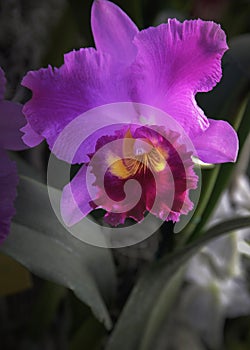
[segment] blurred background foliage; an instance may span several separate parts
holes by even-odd
[[[26,269],[4,254],[0,254],[0,350],[95,350],[99,349],[114,350],[174,350],[246,350],[250,348],[250,296],[249,229],[238,232],[238,228],[249,225],[249,221],[233,222],[223,231],[220,226],[204,233],[208,227],[235,216],[250,215],[249,167],[250,87],[250,0],[116,0],[117,4],[134,20],[140,29],[166,21],[171,16],[181,20],[199,18],[218,22],[226,32],[230,48],[223,58],[223,79],[213,91],[196,97],[208,117],[228,120],[238,131],[240,142],[240,156],[236,166],[231,163],[202,170],[203,178],[202,195],[194,218],[180,235],[173,235],[171,224],[164,224],[159,232],[144,242],[129,248],[106,252],[79,244],[75,239],[65,237],[63,231],[45,208],[49,208],[45,182],[48,149],[43,145],[22,153],[21,159],[16,158],[22,177],[17,205],[19,214],[14,222],[15,240],[7,242],[1,250],[21,263]],[[0,0],[0,65],[5,70],[8,80],[7,97],[23,103],[29,98],[29,92],[20,86],[21,79],[27,71],[49,65],[56,66],[63,64],[63,54],[73,49],[93,45],[90,23],[90,12],[92,0],[45,0],[40,2],[29,0]],[[29,227],[23,230],[26,214],[23,203],[31,210],[38,210],[39,233],[35,229],[35,223],[28,217]],[[225,231],[232,231],[229,236],[211,242],[199,251],[204,244]],[[41,182],[28,182],[27,175]],[[37,199],[30,200],[30,192],[37,194]],[[177,252],[173,259],[170,254],[177,246]],[[68,246],[75,254],[68,254]],[[48,224],[43,223],[45,214]]]

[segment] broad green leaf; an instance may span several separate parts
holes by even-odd
[[[231,220],[217,225],[208,230],[200,239],[168,257],[165,257],[152,265],[142,276],[137,283],[121,315],[108,343],[106,350],[141,350],[150,349],[157,330],[161,326],[162,316],[166,317],[170,307],[170,303],[174,301],[174,298],[180,284],[180,278],[183,267],[190,257],[212,239],[234,230],[250,226],[250,217],[244,217]]]
[[[144,331],[143,336],[140,342],[139,350],[150,350],[154,345],[154,340],[163,322],[166,321],[166,316],[173,308],[177,299],[179,291],[183,281],[183,277],[185,269],[182,267],[174,274],[170,278],[165,284],[153,309],[150,318],[149,318]]]
[[[104,323],[107,328],[111,328],[111,321],[104,300],[108,300],[112,299],[115,288],[115,275],[113,261],[109,250],[90,246],[78,240],[68,233],[58,221],[50,205],[46,186],[30,179],[22,177],[20,183],[16,204],[17,214],[13,221],[11,229],[11,233],[0,249],[1,251],[15,259],[35,274],[45,279],[70,288],[75,294],[80,299],[90,307],[97,318]],[[54,195],[60,197],[60,191],[54,190]],[[85,229],[88,230],[88,224]]]
[[[32,283],[30,273],[22,266],[14,260],[7,256],[2,254],[0,254],[0,296],[5,296],[21,292],[32,287]]]

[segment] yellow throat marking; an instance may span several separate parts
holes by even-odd
[[[121,179],[124,179],[135,176],[137,174],[145,174],[147,170],[151,170],[153,172],[159,172],[165,169],[166,165],[168,156],[167,152],[159,147],[155,147],[149,140],[145,139],[134,139],[129,129],[125,135],[123,143],[123,159],[111,153],[107,156],[107,161],[110,172]],[[142,147],[136,147],[136,140],[142,143]]]

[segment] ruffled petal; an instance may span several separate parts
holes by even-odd
[[[20,104],[8,101],[1,101],[0,104],[0,143],[3,148],[10,150],[20,150],[27,149],[27,147],[22,140],[22,133],[20,130],[26,123],[24,115],[22,113],[22,105]]]
[[[193,204],[189,198],[189,190],[197,188],[198,178],[193,169],[193,163],[191,158],[192,152],[188,152],[185,144],[183,144],[179,134],[168,129],[165,138],[161,138],[159,134],[157,143],[161,150],[165,150],[167,157],[167,166],[162,171],[154,173],[154,181],[150,180],[149,173],[145,182],[146,204],[148,212],[149,211],[162,220],[171,221],[177,222],[182,214],[186,214],[193,208]],[[157,140],[155,131],[146,128],[138,128],[136,134],[151,140]]]
[[[136,54],[136,48],[133,42],[134,36],[138,33],[138,29],[132,21],[119,7],[110,1],[102,0],[95,0],[92,7],[91,25],[96,47],[98,51],[108,52],[114,58],[121,62],[125,62],[128,63],[132,61]]]
[[[14,202],[16,195],[16,187],[18,183],[17,169],[15,163],[11,161],[8,157],[6,152],[2,149],[0,149],[0,194],[1,192],[0,201],[0,245],[9,233],[11,220],[15,213]]]
[[[109,55],[97,52],[93,49],[81,49],[78,51],[73,51],[65,55],[65,64],[58,69],[50,67],[36,71],[29,72],[23,79],[22,84],[33,92],[32,99],[25,104],[23,111],[31,127],[36,133],[45,138],[51,149],[60,132],[65,128],[65,126],[78,116],[88,110],[97,106],[109,103],[128,100],[127,93],[123,84],[121,84],[119,77],[122,73],[112,66],[112,61]]]
[[[134,41],[138,48],[138,54],[135,63],[132,68],[133,80],[136,85],[135,91],[137,91],[137,102],[145,103],[162,109],[178,121],[184,127],[186,131],[191,137],[200,133],[201,130],[205,130],[209,125],[208,121],[203,112],[197,105],[194,95],[198,92],[205,92],[210,90],[218,83],[222,76],[221,65],[221,59],[227,47],[225,34],[218,24],[211,22],[207,22],[200,20],[185,21],[182,24],[175,19],[170,19],[167,24],[163,24],[155,28],[149,28],[138,33]]]
[[[225,121],[219,120],[215,120],[209,119],[210,125],[208,129],[201,135],[197,137],[193,140],[194,147],[196,148],[198,157],[204,162],[216,164],[217,163],[231,162],[235,162],[237,157],[238,151],[238,139],[237,135],[235,131],[230,124]]]
[[[105,222],[114,227],[116,227],[121,224],[124,224],[127,217],[127,213],[106,213],[104,217]]]
[[[40,144],[44,139],[44,138],[35,132],[32,128],[28,122],[24,127],[19,130],[25,134],[22,137],[23,142],[30,147],[34,147]]]
[[[72,226],[77,223],[83,218],[90,213],[93,209],[90,203],[92,200],[89,193],[87,186],[86,178],[87,168],[86,166],[82,166],[82,167],[71,182],[64,187],[61,199],[61,213],[63,220],[67,226]]]

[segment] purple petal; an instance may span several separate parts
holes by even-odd
[[[0,149],[0,194],[1,192],[0,201],[0,243],[2,243],[9,233],[11,220],[15,213],[14,202],[16,195],[16,187],[18,183],[17,169],[15,163],[11,161],[8,157],[6,152],[2,149]]]
[[[6,80],[4,72],[0,66],[0,101],[3,100],[5,91],[5,88]]]
[[[143,102],[165,110],[183,126],[190,136],[194,136],[207,128],[209,124],[203,112],[197,105],[194,97],[197,92],[205,92],[211,90],[221,78],[222,74],[221,67],[221,60],[223,53],[227,50],[226,37],[220,26],[212,22],[207,22],[200,20],[187,21],[180,23],[175,19],[171,19],[167,24],[163,24],[155,28],[149,28],[138,33],[134,41],[138,48],[138,55],[135,63],[133,67],[133,81],[136,82],[137,95],[137,102]]]
[[[93,49],[81,49],[78,51],[74,51],[65,55],[65,64],[58,69],[50,67],[36,71],[29,72],[23,79],[22,84],[33,91],[32,99],[25,104],[23,111],[32,129],[38,134],[46,139],[51,148],[58,136],[65,126],[78,116],[88,110],[97,106],[118,101],[124,101],[128,100],[127,93],[124,86],[119,78],[122,73],[114,67],[110,56],[99,52]]]
[[[43,137],[42,137],[33,130],[29,123],[27,123],[20,131],[24,133],[24,134],[22,137],[23,142],[30,147],[34,147],[40,144],[44,139]]]
[[[83,165],[80,170],[71,182],[64,187],[61,200],[61,214],[64,221],[67,226],[72,226],[77,223],[83,218],[90,213],[93,209],[89,204],[92,199],[89,194],[86,181],[86,175],[87,167]]]
[[[22,133],[20,130],[26,123],[24,115],[22,113],[22,105],[20,104],[8,101],[1,101],[0,104],[0,143],[3,148],[10,150],[22,150],[27,148],[27,147],[22,140]]]
[[[136,54],[136,47],[132,42],[135,36],[138,32],[138,29],[132,21],[118,6],[111,2],[104,0],[95,0],[92,7],[92,11],[91,20],[92,30],[97,50],[109,53],[111,56],[119,61],[127,62],[128,63],[132,61]]]
[[[238,139],[237,135],[235,131],[230,124],[225,121],[219,120],[215,120],[209,119],[210,125],[208,129],[201,135],[197,137],[193,141],[194,147],[196,148],[198,156],[203,162],[210,163],[214,163],[235,162],[237,157],[238,151]]]

